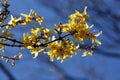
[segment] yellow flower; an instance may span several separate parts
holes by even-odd
[[[3,1],[6,3],[8,3],[8,0]]]
[[[94,42],[98,44],[101,44],[101,42],[95,38],[101,34],[103,33],[101,32],[97,33],[99,34],[94,34],[90,32],[90,28],[91,29],[93,25],[92,26],[88,26],[87,22],[86,21],[87,17],[88,18],[90,17],[88,16],[86,11],[87,7],[85,7],[83,13],[80,13],[80,12],[76,10],[74,14],[72,14],[68,17],[71,19],[67,22],[69,23],[62,24],[62,30],[63,32],[67,32],[73,34],[71,33],[75,32],[73,35],[73,42],[76,42],[77,40],[81,41],[79,42],[83,44],[84,42],[84,40],[90,40],[91,38],[92,42]]]
[[[0,19],[0,26],[3,22],[2,19],[1,21]]]
[[[24,46],[29,49],[32,49],[32,43],[31,45],[32,40],[30,35],[27,33],[25,34],[23,34],[23,38]]]
[[[44,48],[37,47],[35,48],[33,47],[30,51],[31,54],[34,54],[34,57],[32,58],[36,58],[40,52],[44,50]]]
[[[82,55],[82,57],[88,56],[92,56],[94,53],[93,49],[91,52],[85,51]]]
[[[32,29],[31,28],[31,33],[34,34],[40,34],[42,29],[37,27],[38,28]]]
[[[27,49],[31,49],[30,52],[32,54],[34,54],[34,58],[35,58],[39,55],[37,54],[43,50],[43,48],[42,48],[39,46],[37,46],[41,44],[41,42],[37,39],[38,37],[39,36],[32,34],[33,35],[25,34],[23,39],[24,45]],[[37,40],[38,40],[38,41],[37,42]]]
[[[38,22],[40,24],[43,22],[44,18],[40,16],[35,12],[31,9],[29,14],[22,14],[24,13],[20,14],[25,17],[25,21],[21,24],[26,25],[29,23],[33,21],[31,20],[34,20]]]
[[[77,54],[76,51],[77,47],[72,43],[71,44],[68,40],[64,39],[59,42],[59,43],[56,41],[49,44],[48,45],[47,47],[50,49],[47,53],[46,51],[45,54],[48,54],[50,56],[50,60],[53,61],[55,57],[57,60],[61,60],[62,63],[64,59],[68,59],[68,57],[72,57],[73,53],[74,54],[76,55]],[[56,39],[54,38],[54,36],[52,40]]]
[[[15,35],[13,34],[8,33],[9,29],[6,29],[6,31],[2,30],[2,36],[9,37],[13,37]]]
[[[56,54],[58,49],[59,49],[59,45],[57,41],[53,42],[47,45],[49,46],[46,46],[52,50],[47,51],[49,52],[44,52],[44,53],[49,55],[50,56],[50,60],[53,61],[55,56],[58,58],[58,55],[60,54]],[[55,37],[53,35],[52,40],[55,40]],[[53,51],[53,49],[54,49],[54,50]]]
[[[0,44],[0,50],[4,50],[5,46],[5,45]],[[4,42],[2,41],[4,40],[0,40],[0,43]]]
[[[22,57],[22,53],[18,53],[20,54],[14,56],[14,58],[17,58],[15,59],[20,60]]]
[[[21,13],[21,15],[25,17],[25,21],[21,24],[26,25],[28,25],[28,23],[32,22],[32,18],[33,18],[29,13],[29,15]]]
[[[51,34],[52,31],[50,29],[46,28],[45,27],[43,31],[45,39],[44,40],[45,43],[49,41]]]
[[[20,22],[21,18],[22,17],[16,18],[11,15],[11,20],[7,23],[10,24],[6,26],[6,29],[11,29],[10,27],[11,25],[14,29],[18,23],[19,20]]]
[[[31,28],[31,33],[33,34],[30,35],[27,33],[23,35],[23,40],[22,40],[24,44],[24,47],[28,49],[30,49],[30,53],[33,54],[34,54],[34,58],[36,58],[40,52],[44,50],[44,47],[40,46],[41,44],[41,42],[39,38],[39,34],[41,34],[41,30],[43,29],[36,27],[38,28],[32,29]]]
[[[30,14],[34,17],[36,21],[40,24],[43,22],[44,18],[40,16],[34,11],[31,9],[30,12]]]
[[[44,18],[40,16],[36,18],[36,21],[40,24],[43,22]]]
[[[72,14],[69,16],[70,20],[69,19],[68,23],[62,25],[64,26],[62,30],[64,31],[62,32],[69,32],[70,33],[75,31],[79,32],[81,30],[88,28],[89,26],[88,27],[86,20],[85,22],[86,18],[88,18],[89,17],[86,12],[86,10],[87,6],[86,8],[85,6],[84,11],[85,12],[81,13],[80,12],[76,10],[74,14]]]

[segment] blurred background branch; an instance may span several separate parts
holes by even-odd
[[[66,23],[68,19],[68,15],[72,13],[76,10],[81,11],[83,11],[84,6],[88,6],[87,11],[91,18],[91,19],[92,20],[88,21],[90,25],[94,23],[94,28],[98,31],[102,30],[104,32],[103,33],[99,39],[102,41],[102,45],[97,49],[95,50],[95,54],[93,57],[89,57],[83,58],[80,57],[82,53],[78,54],[77,58],[76,56],[75,56],[67,61],[66,61],[59,65],[56,61],[54,62],[50,62],[48,56],[46,59],[46,55],[42,56],[40,55],[38,59],[33,60],[29,54],[28,56],[28,52],[27,50],[25,55],[26,59],[19,61],[21,62],[15,65],[18,65],[15,70],[12,69],[14,71],[13,75],[18,74],[14,77],[18,78],[16,80],[19,78],[22,80],[32,80],[33,77],[37,80],[41,79],[46,80],[48,80],[48,76],[50,78],[49,80],[54,80],[57,78],[51,78],[51,76],[52,75],[47,75],[47,73],[53,74],[52,77],[56,77],[60,80],[109,80],[120,80],[119,73],[120,75],[120,68],[120,63],[118,59],[120,59],[120,36],[119,38],[120,30],[120,9],[119,11],[120,5],[120,0],[50,0],[42,0],[30,1],[18,0],[15,2],[11,1],[11,6],[12,8],[16,7],[14,10],[13,8],[11,12],[14,16],[18,16],[20,15],[16,12],[19,10],[23,11],[27,13],[31,8],[44,16],[45,16],[46,22],[42,25],[48,26],[48,28],[53,28],[53,24],[58,24],[59,22]],[[27,30],[23,28],[24,29],[19,29],[15,31],[17,32],[20,36],[23,31],[27,32]],[[21,74],[22,76],[24,74],[22,73],[27,74],[21,78]],[[32,26],[28,24],[28,29]],[[39,71],[45,71],[45,73],[41,72],[36,72]],[[51,69],[54,71],[49,71],[49,69]],[[9,53],[12,50],[8,50]],[[40,63],[42,62],[46,64],[44,64]],[[11,69],[9,66],[8,70],[9,69]],[[13,80],[15,80],[14,78],[13,76]],[[25,6],[20,6],[22,5],[24,5]],[[4,66],[3,66],[3,67],[7,68]]]
[[[0,63],[0,67],[1,69],[4,73],[9,79],[10,80],[16,80],[14,76],[12,74],[7,68],[7,66],[6,68],[2,62],[1,60]]]

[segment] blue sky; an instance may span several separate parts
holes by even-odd
[[[96,48],[94,56],[90,57],[81,57],[82,52],[79,52],[77,56],[73,56],[73,57],[66,60],[61,64],[60,61],[54,61],[53,63],[49,62],[49,57],[41,52],[38,57],[39,58],[33,59],[33,55],[30,54],[28,50],[25,50],[21,51],[23,54],[23,56],[21,60],[17,61],[15,67],[11,67],[10,64],[5,64],[4,61],[1,61],[5,66],[11,73],[15,78],[15,80],[64,80],[68,79],[66,76],[70,79],[73,80],[120,80],[120,75],[119,77],[120,71],[120,57],[116,57],[113,55],[120,55],[120,46],[119,48],[120,41],[119,37],[120,31],[119,33],[120,25],[119,23],[120,19],[116,19],[119,18],[120,16],[120,9],[119,11],[120,5],[120,1],[114,0],[83,0],[54,0],[14,0],[16,1],[11,0],[10,3],[11,5],[9,9],[10,10],[12,15],[19,17],[21,12],[22,13],[29,13],[30,9],[32,9],[45,18],[45,20],[42,26],[46,26],[48,28],[53,29],[54,24],[58,24],[59,22],[66,23],[68,19],[68,16],[76,10],[83,11],[84,6],[88,6],[88,10],[87,11],[90,16],[91,16],[91,20],[87,22],[91,25],[94,24],[94,29],[98,31],[102,30],[104,32],[103,33],[98,39],[102,41],[102,45],[97,50]],[[22,37],[22,33],[27,32],[33,27],[30,25],[27,27],[20,26],[12,32],[16,34],[15,38],[19,39],[19,37]],[[17,48],[7,48],[4,54],[9,55],[13,55],[19,52],[20,50]],[[9,80],[5,74],[0,68],[0,80]],[[111,57],[107,55],[112,54]]]

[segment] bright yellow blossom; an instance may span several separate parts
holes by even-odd
[[[44,50],[44,48],[38,47],[34,48],[34,46],[30,51],[31,54],[34,54],[34,57],[32,58],[36,58],[40,52]]]
[[[34,11],[31,9],[30,12],[31,16],[33,16],[38,23],[41,24],[43,22],[44,18],[40,16]]]
[[[29,15],[21,13],[21,15],[25,17],[25,19],[24,23],[21,24],[26,25],[28,25],[28,23],[32,22],[32,18],[33,18],[29,13]]]
[[[40,16],[39,15],[36,19],[36,21],[40,24],[43,22],[44,18]]]
[[[37,38],[39,37],[35,34],[29,35],[30,34],[25,34],[23,39],[24,45],[24,47],[28,48],[26,49],[31,49],[30,52],[32,54],[34,54],[34,58],[35,58],[39,55],[37,54],[43,50],[44,49],[39,46],[37,46],[41,44],[41,43]],[[37,40],[38,40],[38,41],[37,42]]]
[[[39,45],[41,45],[41,40],[40,42],[39,35],[41,34],[41,30],[43,29],[36,27],[38,28],[32,29],[31,30],[31,35],[27,33],[23,35],[25,36],[22,37],[24,37],[22,41],[23,41],[24,45],[25,48],[30,49],[30,53],[33,54],[34,54],[34,58],[35,58],[39,55],[37,54],[45,49]]]
[[[17,18],[16,18],[11,15],[11,20],[9,21],[7,27],[6,25],[6,29],[12,29],[10,27],[12,26],[14,29],[18,23],[18,21],[22,20],[21,17]]]
[[[49,44],[48,43],[48,48],[51,49],[47,52],[44,52],[50,56],[50,60],[53,61],[55,57],[57,60],[61,60],[62,63],[64,59],[68,59],[68,57],[72,57],[73,54],[77,55],[75,54],[77,54],[76,51],[77,47],[71,42],[71,44],[69,41],[65,39],[64,39],[59,42],[56,41]],[[56,39],[54,38],[54,36],[52,40]]]
[[[44,51],[44,53],[48,55],[50,57],[50,61],[54,61],[54,59],[60,60],[62,62],[66,59],[73,56],[73,55],[77,55],[77,54],[76,50],[80,50],[84,49],[85,50],[83,54],[82,53],[82,57],[87,56],[92,56],[94,53],[94,49],[97,48],[96,44],[93,43],[96,43],[100,45],[102,43],[95,37],[98,37],[101,33],[102,35],[102,31],[96,34],[95,32],[90,32],[90,29],[94,26],[89,26],[86,21],[89,17],[86,10],[87,10],[87,7],[85,7],[83,12],[82,13],[76,10],[75,13],[71,14],[69,17],[69,18],[68,22],[63,24],[61,22],[59,25],[55,25],[54,27],[54,31],[57,35],[56,34],[57,38],[54,37],[56,36],[52,36],[52,40],[51,41],[51,36],[52,30],[49,29],[45,27],[40,27],[34,26],[34,28],[30,29],[30,33],[24,33],[23,35],[23,39],[20,40],[22,41],[19,41],[15,39],[9,38],[15,35],[9,33],[9,29],[10,30],[17,27],[18,24],[27,25],[33,21],[35,21],[41,25],[41,24],[44,20],[44,18],[40,16],[34,11],[31,9],[29,14],[25,14],[23,13],[20,15],[24,17],[23,20],[20,16],[19,18],[13,17],[11,14],[11,19],[8,23],[4,25],[4,21],[7,17],[7,13],[9,13],[9,12],[5,6],[10,6],[9,5],[9,4],[7,5],[8,1],[9,0],[5,0],[3,4],[7,4],[4,6],[6,10],[5,9],[6,14],[2,15],[2,14],[0,15],[3,16],[3,20],[1,16],[0,24],[2,30],[0,42],[0,50],[4,50],[5,46],[20,47],[24,48],[29,49],[30,53],[34,55],[33,59],[34,58],[36,58],[39,54],[40,52]],[[90,46],[80,47],[79,44],[84,44],[85,39],[86,40],[88,40],[92,41],[92,46]],[[16,65],[15,64],[15,60],[19,60],[22,56],[22,54],[18,54],[20,55],[14,56],[13,58],[9,58],[12,59],[12,66]],[[10,61],[8,56],[8,59],[6,59],[6,62]],[[5,12],[0,9],[0,10],[0,13]],[[4,56],[0,55],[0,58],[4,58]],[[79,43],[76,43],[76,41],[79,41]],[[12,41],[13,43],[13,44],[11,43]],[[6,28],[3,27],[5,26]],[[72,42],[71,40],[72,37]],[[1,0],[0,1],[1,3]]]
[[[25,21],[21,24],[26,25],[29,23],[33,21],[31,20],[34,20],[38,22],[40,24],[43,22],[44,18],[40,16],[35,12],[32,10],[31,9],[29,14],[22,14],[24,13],[20,14],[25,17]]]
[[[92,27],[93,26],[88,26],[87,22],[86,21],[87,17],[88,18],[90,17],[88,16],[86,11],[87,7],[85,7],[83,13],[81,13],[78,11],[77,11],[73,14],[72,14],[69,16],[70,20],[69,19],[68,23],[62,25],[63,27],[62,26],[62,31],[65,32],[71,33],[75,32],[73,36],[73,38],[74,42],[78,40],[81,41],[79,42],[83,44],[85,39],[89,40],[89,39],[93,40],[91,41],[94,42],[98,44],[101,44],[101,42],[95,38],[101,34],[103,33],[101,32],[97,33],[99,34],[94,34],[90,32],[90,30]]]
[[[46,28],[45,27],[43,31],[44,33],[44,39],[45,37],[44,41],[45,43],[49,41],[51,34],[52,31],[50,29]]]
[[[40,34],[42,29],[37,27],[38,28],[32,29],[31,28],[31,33],[34,34],[38,35],[39,34]]]

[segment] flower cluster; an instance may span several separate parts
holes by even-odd
[[[68,22],[63,24],[61,22],[59,25],[55,25],[54,27],[54,31],[51,30],[45,27],[42,27],[41,25],[44,20],[43,17],[39,16],[35,11],[32,10],[31,9],[29,14],[21,13],[21,16],[19,17],[18,18],[11,15],[11,19],[5,24],[4,23],[9,13],[8,9],[7,9],[9,6],[8,0],[3,0],[5,1],[0,0],[0,2],[3,6],[5,10],[0,10],[0,26],[2,33],[1,31],[0,40],[0,50],[4,50],[6,46],[13,47],[22,47],[22,48],[30,50],[30,53],[33,54],[35,59],[39,54],[41,52],[48,55],[49,56],[51,61],[54,61],[54,59],[60,60],[62,62],[65,60],[63,59],[67,59],[72,56],[77,54],[78,51],[84,50],[84,53],[82,54],[83,58],[85,56],[92,56],[94,52],[94,49],[98,47],[97,45],[101,45],[101,42],[96,37],[103,33],[102,32],[101,30],[99,33],[91,32],[90,29],[94,26],[89,26],[87,22],[86,23],[86,19],[89,19],[89,17],[86,11],[87,7],[85,7],[83,13],[80,12],[76,10],[75,13],[71,14],[69,17],[69,18]],[[14,30],[14,28],[17,28],[17,25],[21,25],[26,26],[33,21],[34,21],[40,24],[40,26],[36,26],[30,29],[30,32],[24,33],[23,34],[23,38],[20,38],[20,40],[12,39],[14,35],[15,34],[9,33],[10,30]],[[12,59],[12,64],[10,65],[14,66],[15,62],[15,60],[19,60],[22,56],[21,52],[19,55],[12,57],[10,57],[4,56],[0,54],[0,58],[4,58],[6,59],[6,63],[8,63],[9,60]],[[81,46],[81,44],[85,45],[84,41],[87,40],[93,44],[85,47]],[[12,42],[13,44],[9,43]],[[55,33],[52,33],[53,32]]]
[[[70,20],[69,18],[68,23],[58,25],[57,27],[55,24],[55,31],[57,34],[61,34],[61,32],[68,33],[73,36],[73,42],[75,45],[76,41],[78,41],[82,44],[84,44],[85,39],[86,40],[90,40],[88,41],[92,40],[92,45],[90,49],[91,51],[88,50],[88,48],[83,49],[85,50],[85,51],[82,56],[84,57],[85,56],[92,56],[94,52],[94,50],[96,47],[94,45],[95,42],[97,45],[101,45],[101,42],[95,37],[98,37],[101,33],[102,35],[102,31],[99,31],[101,32],[95,34],[95,32],[91,33],[93,32],[90,32],[90,30],[93,26],[94,25],[88,26],[88,25],[86,21],[86,19],[89,19],[89,16],[88,16],[86,11],[87,7],[85,7],[83,13],[80,13],[80,12],[76,10],[75,13],[74,13],[69,16]],[[80,46],[79,49],[81,49]]]
[[[33,21],[31,20],[34,20],[38,22],[40,25],[43,21],[43,17],[40,16],[35,12],[31,9],[29,14],[25,14],[21,13],[21,15],[25,17],[25,22],[24,20],[22,24],[25,25],[27,25],[29,23]]]
[[[50,39],[51,32],[52,31],[47,28],[43,28],[45,27],[39,28],[38,27],[34,29],[31,29],[31,35],[30,35],[27,33],[24,34],[22,42],[24,43],[24,47],[28,49],[32,49],[30,51],[31,54],[34,54],[34,58],[36,58],[37,57],[39,52],[43,51],[45,48],[44,49],[44,45],[42,45],[43,43],[41,41],[43,40],[44,44],[46,42]]]
[[[77,55],[75,54],[77,54],[76,51],[77,47],[74,43],[70,42],[66,39],[62,39],[62,40],[59,41],[61,42],[56,41],[49,44],[48,45],[47,47],[49,48],[48,52],[45,52],[46,55],[47,53],[50,57],[50,60],[53,61],[55,57],[57,60],[61,60],[62,63],[64,59],[68,59],[68,57],[72,57],[73,54]],[[53,35],[52,40],[55,40],[55,38]]]
[[[93,41],[91,42],[96,42],[97,44],[101,44],[101,42],[95,38],[98,36],[103,32],[101,30],[98,34],[94,34],[90,32],[90,29],[94,26],[88,26],[88,25],[86,21],[87,17],[88,18],[90,17],[88,16],[86,11],[87,7],[85,7],[83,13],[80,13],[80,12],[76,10],[77,11],[73,14],[72,14],[69,16],[70,20],[69,19],[68,23],[62,25],[62,30],[63,32],[67,32],[73,34],[74,32],[73,38],[75,43],[76,40],[79,40],[81,42],[79,43],[84,43],[84,39],[90,39]]]

